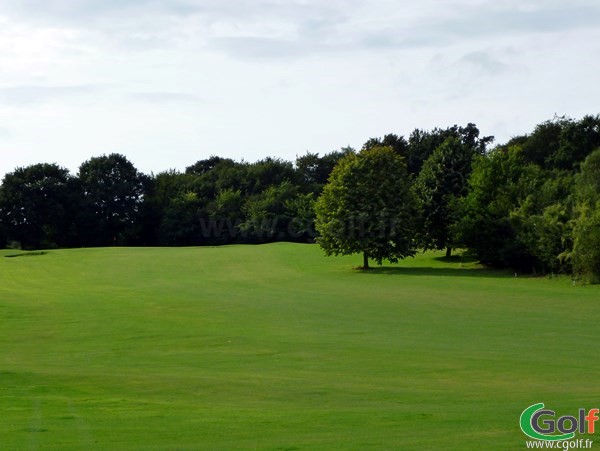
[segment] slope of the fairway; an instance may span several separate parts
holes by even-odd
[[[520,413],[528,406],[541,401],[561,415],[575,414],[580,407],[598,407],[600,287],[573,287],[567,279],[526,278],[480,268],[471,262],[446,262],[434,253],[365,273],[351,270],[360,258],[325,258],[315,245],[275,244],[262,246],[231,246],[218,248],[53,250],[44,255],[3,258],[11,251],[0,252],[0,448],[5,449],[454,449],[524,449],[524,437],[517,426]]]

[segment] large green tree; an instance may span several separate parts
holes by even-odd
[[[24,248],[32,248],[49,247],[69,245],[70,235],[72,231],[73,212],[72,180],[67,169],[62,168],[54,164],[37,164],[26,167],[19,168],[5,176],[0,191],[0,218],[10,240],[20,242]]]
[[[396,153],[389,147],[374,147],[355,154],[350,154],[339,161],[315,206],[316,216],[316,229],[321,235],[316,239],[327,255],[348,255],[358,253],[363,253],[363,268],[369,268],[369,259],[373,259],[380,265],[384,259],[393,262],[415,254],[415,224],[417,216],[417,204],[404,158]]]
[[[507,150],[498,149],[485,156],[481,156],[475,159],[471,176],[469,180],[469,193],[461,202],[460,220],[453,229],[461,245],[471,249],[483,263],[498,266],[512,266],[530,270],[532,266],[532,260],[527,253],[525,245],[517,239],[516,231],[511,223],[510,213],[522,203],[532,191],[538,188],[540,171],[539,167],[524,162],[522,151],[519,147],[512,147]]]
[[[78,173],[81,190],[81,211],[80,232],[84,240],[84,245],[106,245],[129,242],[129,233],[135,225],[144,191],[144,184],[141,175],[134,166],[125,156],[118,154],[111,154],[92,158],[81,165]]]
[[[473,171],[469,181],[469,194],[461,199],[459,215],[461,219],[452,227],[461,244],[477,255],[483,263],[499,266],[508,266],[525,272],[554,272],[568,270],[568,262],[560,257],[570,249],[570,229],[569,220],[572,210],[570,196],[573,178],[569,172],[555,169],[546,171],[536,164],[526,162],[524,153],[520,146],[497,148],[487,155],[476,158]]]
[[[420,243],[426,249],[446,249],[446,254],[448,258],[454,245],[450,229],[457,218],[456,204],[458,200],[468,192],[468,178],[471,172],[471,165],[474,154],[474,150],[456,137],[450,137],[443,142],[424,163],[416,182],[416,191],[421,207],[422,226],[419,231]]]
[[[503,147],[507,148],[516,144],[522,147],[524,159],[546,169],[577,170],[584,159],[593,151],[600,146],[600,115],[588,115],[579,120],[575,120],[565,116],[554,118],[537,125],[531,134],[513,138]]]
[[[494,140],[494,136],[488,136],[480,137],[480,131],[474,123],[469,123],[464,127],[456,125],[445,129],[435,128],[430,131],[415,129],[410,135],[408,141],[408,146],[406,155],[409,172],[416,176],[421,170],[424,163],[435,150],[449,138],[456,138],[464,145],[468,147],[474,154],[484,155],[487,148]]]

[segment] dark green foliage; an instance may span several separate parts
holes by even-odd
[[[286,212],[288,216],[287,229],[288,238],[290,241],[313,242],[316,236],[315,225],[315,196],[312,192],[305,194],[299,194],[295,197],[286,201]]]
[[[525,161],[533,163],[541,167],[546,167],[551,166],[550,162],[558,152],[560,147],[560,137],[564,126],[567,124],[568,120],[565,117],[557,118],[537,125],[534,131],[530,136],[526,137],[525,141],[521,143]]]
[[[0,218],[0,249],[4,248],[7,246],[8,238],[8,234],[5,227],[4,223]],[[0,192],[1,194],[1,189]]]
[[[573,253],[573,266],[576,273],[592,282],[599,283],[600,279],[600,148],[588,156],[581,166],[581,173],[578,174],[576,187],[577,209],[578,216],[574,222],[573,238],[574,242]]]
[[[198,177],[192,174],[184,174],[173,171],[161,173],[151,178],[151,183],[145,183],[146,190],[143,201],[140,207],[140,220],[145,221],[141,224],[144,236],[148,238],[145,244],[156,245],[182,245],[199,244],[198,221],[198,210],[200,203],[195,192],[201,190],[198,181]],[[190,192],[196,199],[196,206],[190,205]]]
[[[143,196],[143,183],[142,178],[133,164],[120,154],[109,154],[111,155],[91,158],[80,166],[78,176],[81,192],[80,233],[84,245],[100,246],[120,244],[125,244],[130,238],[137,220],[139,209]]]
[[[297,184],[298,175],[294,168],[292,163],[281,159],[276,159],[268,157],[248,166],[247,179],[247,190],[249,194],[258,194],[271,187],[278,186],[287,181],[295,185]]]
[[[563,128],[560,139],[560,147],[557,153],[547,160],[554,167],[565,169],[578,169],[580,164],[589,154],[600,146],[600,116],[586,116],[579,121],[569,120]]]
[[[436,149],[449,138],[456,138],[463,144],[472,150],[473,153],[482,155],[486,152],[487,146],[493,142],[494,138],[490,136],[479,138],[480,132],[475,124],[470,123],[464,127],[455,125],[444,129],[436,128],[431,131],[416,129],[412,132],[409,138],[409,144],[406,155],[409,172],[414,175],[418,175],[423,164]]]
[[[270,187],[258,195],[248,198],[243,207],[246,219],[240,224],[239,229],[243,237],[251,242],[290,241],[305,241],[313,239],[312,231],[314,214],[313,206],[314,198],[312,193],[302,194],[296,185],[286,181],[279,185]]]
[[[163,217],[160,226],[161,245],[172,245],[176,246],[191,245],[198,245],[203,244],[200,228],[199,213],[202,204],[196,193],[192,192],[186,192],[178,195],[170,201],[163,213]]]
[[[399,136],[395,134],[388,134],[381,138],[371,138],[363,145],[362,150],[369,150],[375,147],[390,147],[396,153],[405,157],[408,153],[409,145],[407,141],[403,136]]]
[[[590,207],[582,207],[579,213],[580,215],[576,222],[573,233],[574,238],[573,261],[573,265],[575,273],[592,283],[600,283],[600,206],[596,205],[594,208]]]
[[[321,235],[316,239],[327,255],[345,255],[359,253],[364,254],[364,266],[368,268],[368,258],[373,259],[380,265],[384,259],[393,262],[415,254],[415,223],[417,215],[417,206],[404,158],[396,153],[389,147],[374,147],[357,154],[349,154],[338,163],[316,204],[316,229]]]
[[[204,238],[209,242],[213,244],[225,244],[239,241],[239,227],[242,221],[241,213],[244,202],[244,197],[240,190],[226,189],[219,192],[213,202],[208,205],[208,217],[201,218],[201,225]]]
[[[261,193],[251,197],[244,204],[243,209],[245,216],[245,220],[240,226],[240,231],[253,242],[267,242],[281,240],[288,238],[288,223],[292,219],[287,208],[287,204],[298,195],[298,188],[288,181],[286,181],[277,186],[271,186]]]
[[[556,117],[552,120],[537,125],[535,129],[531,135],[519,138],[522,146],[525,160],[547,169],[553,169],[576,170],[581,162],[594,150],[600,146],[600,115],[592,116],[588,115],[578,121],[565,117]]]
[[[193,190],[203,199],[213,199],[219,191],[228,189],[241,190],[247,193],[249,183],[247,175],[249,163],[239,162],[226,158],[212,157],[207,160],[201,160],[194,165],[187,168],[186,173],[194,185]]]
[[[0,217],[4,231],[11,239],[20,243],[24,249],[31,249],[45,247],[65,246],[71,244],[69,235],[73,228],[74,202],[72,187],[72,181],[67,170],[54,164],[38,164],[26,167],[19,168],[5,176],[0,191]]]
[[[587,203],[591,205],[600,201],[600,148],[598,148],[586,158],[581,167],[581,172],[578,174],[576,184],[576,193],[577,201],[581,203]]]
[[[153,205],[153,210],[162,212],[156,234],[158,243],[164,245],[187,245],[267,242],[277,240],[307,240],[314,215],[307,199],[314,197],[312,191],[317,185],[304,180],[301,173],[288,162],[278,159],[267,158],[254,163],[238,162],[217,157],[212,157],[188,167],[184,175],[175,172],[159,174],[156,178],[154,190],[143,202]],[[318,158],[316,175],[322,177],[325,170],[329,171],[338,158],[335,153]],[[311,215],[310,221],[306,219],[307,210]]]
[[[308,153],[296,159],[295,166],[299,176],[299,181],[311,192],[320,193],[323,187],[327,182],[328,178],[338,161],[349,153],[353,153],[354,149],[348,147],[337,151],[331,152],[320,158],[318,153]]]
[[[461,204],[462,219],[457,223],[454,229],[462,244],[472,250],[484,263],[499,266],[507,266],[528,272],[555,272],[569,269],[559,257],[570,249],[570,222],[572,207],[570,196],[573,178],[571,173],[563,171],[546,171],[534,164],[527,163],[521,147],[515,146],[507,149],[499,148],[488,155],[477,159],[469,183],[469,193]]]
[[[205,174],[214,170],[220,165],[233,164],[234,162],[233,160],[219,157],[214,155],[204,160],[200,160],[194,164],[186,168],[186,174],[191,174],[200,175]]]
[[[469,181],[469,193],[462,203],[462,218],[455,228],[462,244],[474,251],[481,261],[490,265],[515,267],[521,270],[531,271],[535,266],[535,261],[527,251],[525,244],[518,239],[510,217],[511,212],[527,198],[540,182],[539,175],[540,170],[537,166],[525,164],[521,148],[513,147],[505,151],[500,150],[491,152],[488,156],[476,159],[472,175]]]
[[[570,270],[570,262],[563,259],[563,255],[572,247],[571,234],[572,230],[570,209],[563,204],[557,203],[528,215],[524,213],[524,208],[517,209],[510,213],[510,223],[516,236],[515,240],[523,245],[526,253],[523,257],[525,261],[529,263],[530,267],[513,263],[513,266],[527,271],[548,273],[549,272],[562,272]]]
[[[471,170],[471,165],[475,152],[471,147],[462,143],[457,137],[449,137],[441,144],[425,162],[416,181],[416,192],[420,204],[422,223],[419,231],[420,243],[425,249],[448,249],[448,254],[454,245],[451,234],[451,228],[458,218],[457,206],[458,200],[467,194],[468,186],[468,180]]]

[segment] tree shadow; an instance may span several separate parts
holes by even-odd
[[[359,271],[363,274],[379,275],[414,276],[468,277],[491,278],[515,278],[515,273],[508,270],[502,270],[486,268],[463,268],[441,267],[392,267],[382,266],[380,267],[373,267],[367,270]],[[518,277],[528,277],[525,275],[518,275]]]
[[[35,256],[45,255],[48,253],[44,251],[37,251],[35,252],[27,252],[15,254],[10,254],[3,256],[6,258],[26,257]]]
[[[454,255],[449,257],[444,256],[438,257],[434,257],[433,260],[446,263],[465,263],[463,264],[472,263],[477,263],[479,260],[475,256],[463,255]]]

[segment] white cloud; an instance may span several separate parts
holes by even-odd
[[[15,86],[4,88],[0,88],[0,102],[5,105],[27,106],[54,101],[63,101],[66,99],[81,99],[82,96],[90,96],[99,92],[104,88],[100,86],[88,85],[60,86],[26,85]]]
[[[501,142],[512,134],[527,132],[537,123],[558,114],[597,113],[600,93],[595,89],[600,57],[600,8],[595,1],[523,0],[464,0],[411,2],[392,0],[258,0],[180,0],[170,1],[148,0],[0,0],[0,126],[10,132],[0,133],[0,174],[26,163],[54,160],[73,168],[92,155],[116,151],[126,154],[144,171],[181,168],[213,153],[252,160],[269,155],[291,158],[308,150],[322,153],[349,144],[359,148],[366,138],[392,132],[407,134],[415,127],[428,128],[476,121],[484,134],[497,134]]]
[[[176,92],[137,92],[129,94],[131,98],[139,101],[153,104],[172,103],[196,103],[201,101],[196,95]]]

